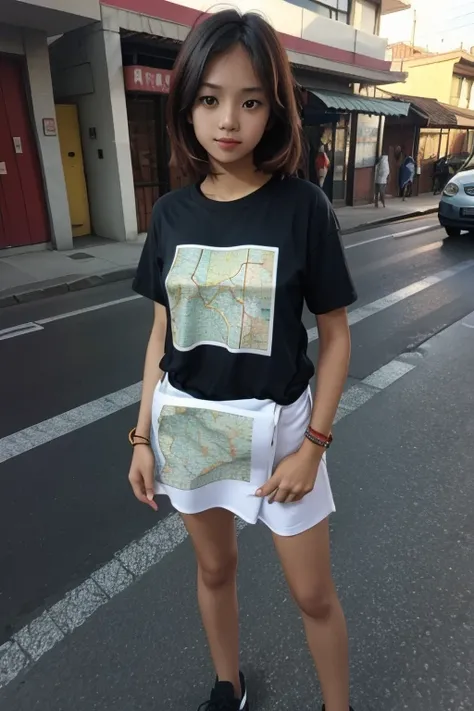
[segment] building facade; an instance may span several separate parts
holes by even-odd
[[[33,37],[41,43],[42,63],[40,95],[43,105],[35,111],[35,84],[40,80],[35,62],[26,61],[22,85],[32,109],[29,116],[33,148],[36,152],[38,197],[44,208],[43,230],[22,243],[45,242],[50,237],[55,248],[70,248],[72,239],[91,232],[101,237],[121,241],[132,240],[146,230],[154,201],[165,192],[188,182],[179,166],[171,164],[164,114],[171,73],[179,47],[198,18],[210,5],[202,0],[185,0],[181,5],[163,0],[108,0],[100,5],[92,0],[80,3],[80,15],[62,11],[62,0],[4,0],[0,10],[0,22],[10,36]],[[316,148],[323,142],[331,159],[331,174],[324,186],[332,200],[351,203],[357,195],[358,174],[354,164],[358,157],[360,170],[369,167],[381,140],[370,120],[370,115],[386,115],[388,102],[365,98],[365,103],[354,105],[354,85],[386,85],[403,79],[403,74],[393,72],[385,58],[386,42],[377,35],[381,12],[405,8],[402,0],[321,0],[315,4],[309,0],[239,0],[240,10],[257,10],[265,16],[277,30],[291,62],[295,78],[308,97],[304,118],[306,138],[310,147],[309,173]],[[31,5],[35,10],[26,28],[24,15],[12,12],[17,5]],[[10,223],[3,230],[9,233],[0,246],[11,246],[15,232]],[[39,28],[29,26],[41,13],[43,19]],[[7,45],[0,43],[0,52],[10,56]],[[36,72],[33,83],[28,77],[28,71]],[[366,146],[355,149],[363,136]],[[4,14],[5,3],[11,8],[10,14]],[[388,115],[397,110],[393,101]],[[398,102],[402,116],[407,110]],[[10,136],[10,144],[15,145],[15,136]]]
[[[62,162],[50,68],[48,37],[74,30],[88,23],[101,19],[98,0],[82,0],[73,11],[69,0],[3,0],[0,4],[0,248],[26,248],[51,242],[56,248],[65,249],[72,247],[72,231],[66,185]]]
[[[470,52],[458,50],[453,52],[435,54],[429,53],[421,54],[419,50],[412,56],[395,58],[399,51],[395,52],[391,68],[395,71],[404,71],[407,75],[406,80],[401,84],[393,84],[390,90],[395,93],[436,99],[440,102],[457,108],[474,110],[474,46]]]

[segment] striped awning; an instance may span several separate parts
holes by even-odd
[[[352,94],[315,89],[309,89],[308,91],[321,101],[327,108],[341,112],[353,112],[373,115],[396,116],[407,116],[410,108],[410,102],[371,98],[356,94]]]

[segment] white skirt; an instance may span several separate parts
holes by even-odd
[[[256,490],[266,482],[282,459],[299,449],[303,441],[305,430],[310,420],[312,403],[309,387],[296,402],[288,406],[280,406],[269,400],[250,399],[218,402],[197,399],[173,387],[165,376],[155,389],[152,410],[152,441],[157,464],[155,486],[155,494],[168,496],[174,508],[183,514],[196,514],[212,508],[225,508],[252,525],[261,520],[276,534],[284,536],[296,535],[314,526],[335,510],[324,455],[319,466],[314,489],[299,502],[285,504],[271,503],[256,496]]]

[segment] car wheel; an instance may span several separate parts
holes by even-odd
[[[459,237],[461,232],[462,231],[458,228],[446,227],[445,229],[448,237]]]

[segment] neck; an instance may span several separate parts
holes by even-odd
[[[240,162],[237,164],[227,165],[223,165],[213,161],[211,166],[213,174],[206,177],[201,186],[201,189],[206,196],[223,201],[228,201],[238,199],[256,190],[265,184],[272,176],[256,170],[253,161]]]

